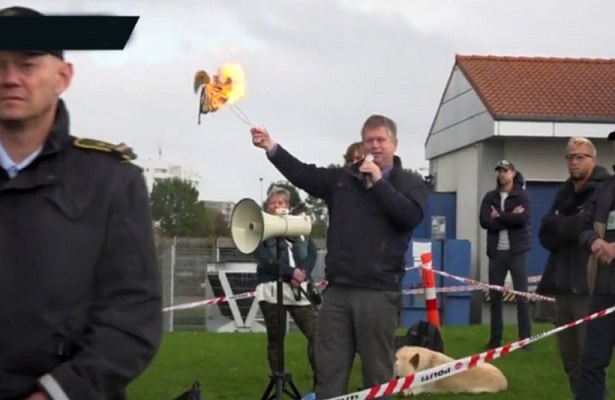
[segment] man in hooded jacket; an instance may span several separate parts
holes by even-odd
[[[549,257],[537,289],[538,294],[556,297],[555,325],[560,326],[579,319],[588,314],[591,299],[588,288],[586,271],[589,254],[578,246],[581,225],[576,222],[576,218],[595,191],[610,176],[605,168],[596,164],[597,151],[593,143],[586,138],[574,137],[567,144],[566,157],[570,177],[559,189],[549,211],[542,220],[539,232],[539,239],[542,246],[549,251]],[[587,326],[583,324],[576,327],[559,332],[557,338],[559,353],[573,393],[580,373],[580,360]]]
[[[527,252],[531,249],[530,219],[531,213],[531,201],[525,188],[523,176],[509,160],[500,160],[496,165],[497,177],[496,188],[486,193],[481,203],[479,219],[482,228],[487,231],[487,255],[489,259],[488,272],[489,284],[503,286],[507,275],[510,271],[515,291],[528,292],[528,279],[526,263]],[[501,347],[503,328],[502,293],[491,289],[490,294],[491,329],[490,339],[486,347],[493,348]],[[528,302],[526,298],[516,296],[519,340],[531,337],[531,327]],[[530,349],[526,345],[525,350]]]

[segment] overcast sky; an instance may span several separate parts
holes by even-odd
[[[159,145],[164,159],[194,168],[202,175],[201,198],[234,201],[244,197],[260,197],[259,177],[263,177],[265,185],[282,177],[268,162],[262,151],[251,146],[249,130],[228,108],[203,117],[201,125],[197,125],[198,96],[191,90],[194,73],[201,68],[213,73],[223,63],[240,63],[246,74],[246,96],[238,104],[254,124],[267,126],[274,138],[302,160],[324,165],[341,161],[346,146],[359,138],[360,126],[370,113],[384,113],[398,122],[399,153],[406,167],[428,166],[424,158],[424,142],[454,61],[455,54],[479,54],[613,58],[615,47],[612,18],[615,13],[613,0],[543,0],[539,1],[449,0],[178,0],[174,2],[158,0],[82,0],[26,1],[19,3],[46,12],[105,12],[141,16],[129,45],[123,52],[71,52],[67,57],[75,63],[75,80],[65,97],[71,114],[73,134],[132,145],[140,159],[157,158]]]

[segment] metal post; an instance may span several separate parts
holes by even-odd
[[[263,197],[263,177],[259,177],[260,185],[260,200],[261,204],[262,204],[264,200]]]
[[[176,249],[177,237],[174,237],[173,243],[171,246],[171,256],[170,275],[171,273],[170,282],[170,306],[174,306],[174,293],[175,275],[176,253]],[[174,332],[174,310],[170,310],[169,321],[169,332]]]

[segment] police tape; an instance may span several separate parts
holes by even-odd
[[[477,281],[467,278],[461,277],[448,273],[444,271],[433,269],[434,273],[456,280],[467,285],[475,286],[497,291],[504,293],[512,294],[526,298],[530,300],[539,300],[544,301],[553,302],[556,300],[553,298],[544,296],[533,293],[522,292],[514,290],[504,286],[489,284]]]
[[[256,291],[252,291],[228,296],[221,296],[216,298],[210,299],[194,302],[171,306],[162,309],[163,312],[181,310],[211,305],[223,303],[233,300],[239,300],[251,298],[256,296]],[[317,287],[327,286],[327,281],[322,280],[314,285]]]
[[[251,298],[256,296],[256,291],[251,291],[234,295],[226,296],[222,296],[215,298],[177,305],[170,306],[162,309],[163,312],[182,310],[194,308],[223,303],[234,300],[241,300]],[[316,283],[316,287],[323,287],[327,285],[327,281],[325,280]],[[415,266],[411,267],[406,267],[405,270],[408,271],[422,268],[419,266]]]
[[[474,281],[467,278],[460,277],[434,269],[434,273],[440,273],[453,279],[460,280],[468,285],[451,286],[447,287],[436,287],[436,293],[448,293],[474,291],[489,289],[497,290],[506,293],[510,293],[520,295],[531,299],[538,298],[544,298],[544,296],[540,296],[533,293],[528,293],[515,291],[504,286],[491,285],[481,282]],[[226,296],[222,296],[215,298],[193,302],[170,306],[162,309],[163,312],[182,310],[224,303],[230,301],[241,300],[251,298],[256,296],[256,291],[251,291],[234,295]],[[425,294],[425,288],[414,288],[412,289],[406,289],[401,292],[405,295]],[[323,287],[327,285],[327,280],[322,280],[315,285],[318,287]],[[422,266],[411,266],[404,269],[408,271],[422,268]],[[540,276],[530,278],[536,278],[540,279]],[[552,299],[545,301],[553,301]]]
[[[615,305],[577,320],[555,328],[509,344],[478,354],[476,354],[452,361],[446,364],[428,369],[405,377],[392,380],[386,383],[356,392],[332,398],[325,400],[370,400],[385,396],[393,395],[399,392],[449,377],[468,370],[482,364],[504,356],[529,344],[553,335],[564,330],[569,329],[595,319],[603,317],[615,311]]]

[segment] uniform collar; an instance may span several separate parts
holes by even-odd
[[[63,100],[59,99],[56,111],[55,121],[43,148],[42,153],[43,155],[55,153],[60,151],[70,142],[70,137],[69,124],[70,126],[69,113]]]

